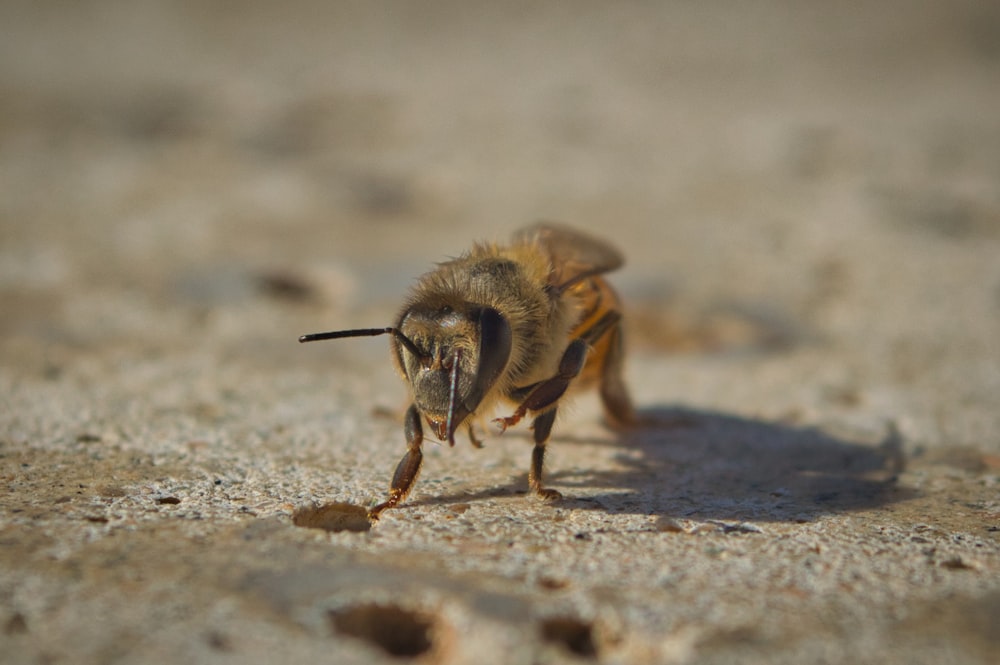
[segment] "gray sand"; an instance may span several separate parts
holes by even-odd
[[[1000,12],[986,3],[544,3],[5,3],[0,12],[0,655],[2,663],[386,663],[413,656],[430,663],[986,663],[1000,659],[1000,37]],[[566,499],[550,505],[527,495],[528,428],[488,437],[482,450],[427,441],[424,470],[412,499],[370,529],[359,513],[382,498],[404,445],[400,422],[408,394],[393,370],[384,337],[298,345],[302,332],[389,324],[413,277],[479,239],[499,239],[536,218],[559,219],[611,238],[629,259],[613,280],[627,302],[628,380],[649,427],[620,434],[602,426],[597,398],[584,394],[560,411],[549,453],[548,478]]]

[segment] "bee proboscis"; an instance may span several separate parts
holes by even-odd
[[[597,238],[562,225],[540,223],[518,231],[508,245],[479,243],[464,255],[441,264],[419,278],[391,327],[344,330],[300,336],[299,342],[389,334],[396,366],[409,385],[413,400],[403,420],[407,451],[394,472],[387,500],[368,511],[370,519],[377,520],[382,512],[401,503],[412,489],[422,464],[423,420],[440,440],[454,444],[455,430],[464,425],[473,445],[481,446],[473,429],[473,421],[491,414],[499,402],[514,406],[510,415],[494,419],[501,432],[531,416],[534,445],[529,473],[530,490],[544,499],[559,499],[561,493],[542,484],[544,454],[559,402],[566,392],[597,384],[607,419],[614,425],[630,425],[636,418],[622,375],[623,351],[620,299],[601,275],[623,265],[620,253]]]

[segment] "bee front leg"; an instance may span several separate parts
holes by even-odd
[[[552,408],[534,419],[532,427],[535,444],[532,453],[532,459],[529,474],[529,486],[532,492],[546,500],[555,500],[563,498],[561,493],[553,489],[544,488],[542,482],[543,468],[546,442],[550,434],[556,415],[556,409]]]
[[[407,411],[404,423],[404,432],[408,448],[407,452],[398,464],[392,479],[388,500],[369,510],[368,515],[370,521],[377,521],[384,510],[395,507],[404,500],[411,490],[420,470],[422,461],[422,447],[423,435],[420,414],[414,403]]]
[[[588,349],[588,341],[578,338],[571,342],[563,354],[556,375],[538,384],[517,408],[511,416],[500,418],[493,420],[500,426],[502,431],[520,422],[528,411],[541,411],[555,404],[563,395],[567,389],[571,380],[579,374],[584,365]]]

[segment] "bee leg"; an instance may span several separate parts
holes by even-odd
[[[541,411],[555,404],[563,395],[567,389],[571,380],[579,374],[584,365],[589,344],[587,340],[579,338],[571,342],[562,356],[556,375],[538,384],[517,408],[511,416],[500,418],[493,420],[504,430],[518,423],[525,416],[528,411]],[[536,418],[536,427],[539,422]]]
[[[555,500],[563,498],[561,493],[556,490],[543,487],[542,482],[543,468],[546,442],[550,434],[556,415],[556,408],[552,408],[538,416],[534,420],[532,426],[535,443],[532,454],[531,466],[529,472],[529,486],[532,492],[545,500]]]
[[[408,448],[407,452],[398,464],[392,479],[388,500],[369,510],[368,517],[372,522],[377,521],[384,510],[395,507],[404,500],[411,490],[420,470],[422,461],[422,452],[421,448],[423,436],[420,414],[414,403],[406,413],[404,424],[404,432]]]
[[[483,442],[476,435],[472,424],[471,422],[467,424],[467,434],[470,441],[472,445],[476,448],[483,448]]]
[[[613,326],[608,334],[608,349],[601,370],[599,390],[607,419],[615,426],[627,426],[635,423],[637,419],[633,405],[626,386],[622,377],[624,352],[622,328],[620,323]]]

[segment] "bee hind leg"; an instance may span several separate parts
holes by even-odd
[[[483,441],[477,437],[473,426],[471,422],[467,424],[467,434],[470,442],[475,448],[480,449],[484,447]]]
[[[423,435],[419,412],[414,403],[407,411],[404,424],[404,432],[408,448],[407,452],[397,465],[390,487],[389,498],[384,502],[376,506],[368,511],[368,519],[373,522],[377,521],[385,510],[396,506],[403,501],[410,492],[418,476],[422,462],[422,447]]]
[[[637,423],[637,418],[633,404],[623,378],[623,365],[624,351],[622,329],[619,322],[608,332],[607,351],[601,369],[599,391],[606,418],[613,427],[627,427]]]

